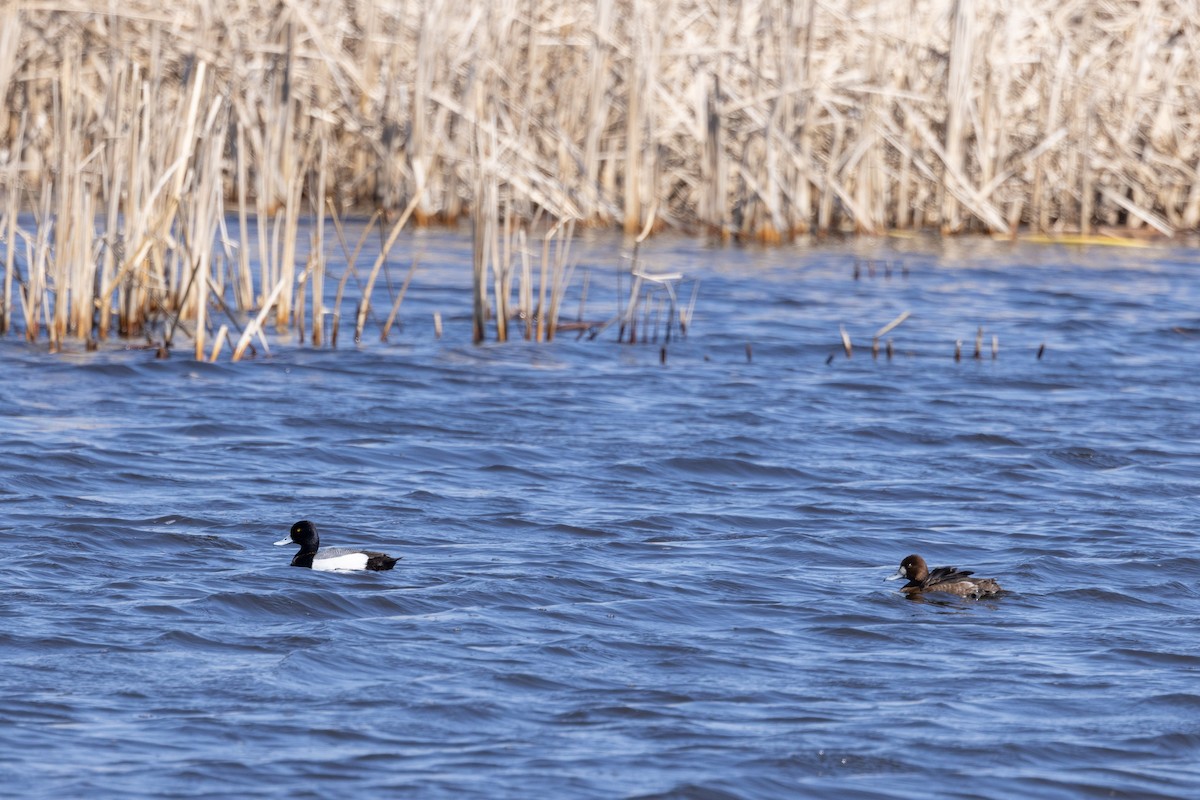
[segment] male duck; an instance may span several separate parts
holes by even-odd
[[[938,567],[931,572],[921,556],[913,554],[906,557],[901,563],[898,571],[886,580],[906,578],[909,582],[901,588],[902,593],[915,594],[936,591],[976,599],[999,593],[1002,589],[994,579],[971,578],[972,572],[958,570],[953,567]]]
[[[311,521],[303,520],[295,523],[291,528],[289,537],[274,543],[277,547],[294,543],[300,545],[300,550],[291,561],[291,566],[311,568],[318,570],[367,570],[380,571],[392,569],[398,560],[383,553],[349,548],[320,548],[316,527]]]

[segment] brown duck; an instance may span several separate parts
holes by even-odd
[[[904,578],[909,581],[900,590],[908,595],[928,592],[942,592],[975,599],[999,593],[1002,587],[994,580],[989,578],[982,579],[969,577],[974,573],[967,571],[961,571],[953,567],[938,567],[930,571],[922,556],[913,554],[908,556],[902,561],[898,570],[889,580]]]

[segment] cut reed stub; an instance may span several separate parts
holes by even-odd
[[[1037,360],[1041,360],[1044,354],[1046,347],[1043,342],[1039,347],[1037,354]]]
[[[847,358],[852,358],[852,344],[849,336],[843,325],[839,325],[839,331],[844,351]]]
[[[961,361],[962,339],[956,341],[955,346],[954,359],[956,362]]]
[[[977,331],[975,342],[974,354],[974,358],[978,360],[982,358],[983,329],[981,325]]]
[[[878,357],[880,347],[879,344],[879,337],[873,337],[871,350],[873,359],[877,359]]]
[[[998,336],[993,334],[991,345],[991,356],[994,361],[998,356]]]
[[[893,358],[894,350],[893,342],[890,338],[887,343],[886,352],[887,358],[889,361]]]
[[[752,345],[749,343],[745,343],[745,354],[747,363],[752,363]]]
[[[667,362],[667,349],[665,345],[660,348],[660,364],[665,366]]]

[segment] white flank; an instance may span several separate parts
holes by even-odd
[[[365,553],[357,552],[326,558],[321,558],[318,552],[318,557],[313,560],[312,569],[325,571],[338,570],[361,570],[366,568],[368,557]]]

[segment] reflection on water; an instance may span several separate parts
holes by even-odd
[[[273,357],[230,366],[116,350],[49,355],[2,341],[0,493],[6,549],[0,635],[0,781],[16,796],[322,796],[361,792],[403,796],[970,797],[1188,796],[1195,790],[1199,648],[1186,632],[1200,615],[1195,489],[1200,476],[1197,351],[1200,316],[1192,250],[1071,250],[978,243],[858,242],[815,249],[712,249],[681,239],[653,239],[645,258],[702,280],[694,327],[660,365],[659,348],[564,337],[552,345],[470,345],[469,242],[425,232],[397,252],[398,264],[423,254],[391,341],[323,351],[277,342]],[[294,569],[274,542],[299,518],[316,520],[328,545],[367,545],[405,557],[389,574],[330,574]],[[1008,591],[984,602],[908,600],[883,580],[910,551],[997,578]],[[584,318],[602,318],[615,307],[621,242],[600,236],[578,248],[591,281]],[[870,357],[871,334],[907,309],[913,316],[891,332],[895,357]],[[978,327],[999,340],[998,358],[970,356]],[[839,324],[856,346],[845,358]]]

